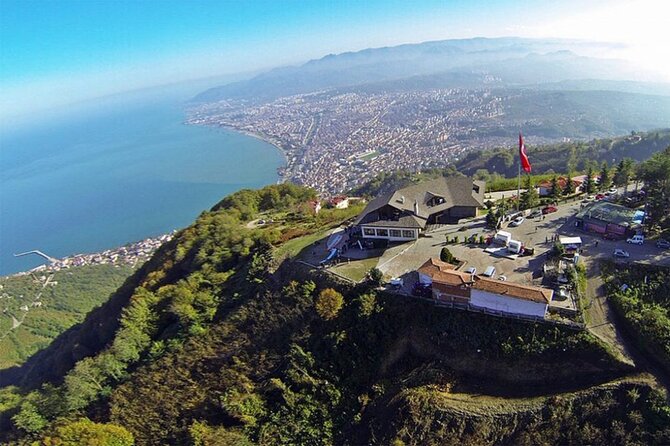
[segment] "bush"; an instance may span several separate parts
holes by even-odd
[[[383,277],[383,273],[377,268],[372,268],[368,273],[368,275],[370,282],[374,285],[378,286],[382,283]]]
[[[440,253],[440,258],[443,262],[452,263],[456,263],[457,261],[453,255],[449,250],[448,248],[444,247],[442,249]]]
[[[321,317],[325,320],[329,320],[333,319],[337,316],[343,305],[344,301],[342,294],[331,288],[328,288],[321,291],[318,296],[315,304],[315,308],[320,317]]]

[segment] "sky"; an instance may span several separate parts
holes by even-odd
[[[622,57],[633,61],[643,69],[653,70],[670,83],[670,51],[667,44],[667,32],[670,9],[662,0],[575,0],[553,1],[531,0],[411,0],[301,0],[275,0],[183,0],[0,0],[0,118],[22,115],[115,93],[198,78],[245,72],[255,72],[277,66],[300,63],[329,54],[375,47],[453,38],[514,36],[572,38],[625,43],[626,48],[605,57]]]

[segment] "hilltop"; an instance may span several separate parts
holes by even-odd
[[[607,345],[588,333],[557,326],[539,325],[444,309],[378,290],[373,279],[351,285],[296,261],[327,230],[354,216],[357,210],[324,210],[315,217],[305,204],[314,198],[314,190],[286,184],[236,192],[202,215],[189,227],[177,233],[102,306],[12,373],[0,373],[3,385],[0,401],[2,440],[23,443],[48,435],[56,438],[76,428],[109,432],[140,444],[433,444],[447,438],[467,444],[519,444],[575,442],[605,444],[628,441],[650,443],[668,441],[668,410],[653,382],[616,358]],[[71,421],[86,416],[96,423],[75,424]],[[260,215],[272,223],[250,225]]]

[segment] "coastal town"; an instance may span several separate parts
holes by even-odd
[[[286,166],[280,170],[281,179],[312,187],[326,196],[363,184],[380,172],[388,172],[400,169],[419,170],[444,166],[456,160],[469,150],[481,150],[508,145],[511,140],[504,127],[534,126],[543,125],[543,116],[536,115],[531,120],[515,112],[526,99],[523,93],[512,93],[499,90],[450,88],[414,91],[367,92],[362,90],[318,92],[278,98],[270,102],[256,105],[242,100],[223,100],[191,107],[187,120],[188,124],[232,128],[264,139],[280,148],[286,155]],[[555,142],[563,139],[535,136],[533,142],[537,144]]]
[[[49,273],[80,266],[108,264],[111,265],[129,265],[134,267],[149,259],[158,248],[165,243],[171,240],[174,235],[175,231],[155,237],[151,237],[116,248],[106,250],[101,252],[84,254],[77,254],[57,259],[46,255],[40,251],[33,251],[23,254],[33,254],[48,258],[48,263],[41,265],[26,272],[21,272],[14,275],[23,275],[38,272]]]

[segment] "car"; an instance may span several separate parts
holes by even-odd
[[[524,217],[520,216],[518,217],[517,217],[513,220],[511,222],[509,226],[515,227],[520,225],[525,221]]]
[[[595,196],[595,200],[601,200],[605,198],[605,195],[601,193],[600,193]]]
[[[644,244],[644,235],[637,234],[632,237],[627,239],[626,241],[627,243],[640,245]]]
[[[528,218],[536,218],[541,216],[542,214],[543,213],[539,210],[536,210],[534,211],[528,215]]]
[[[506,281],[507,279],[508,278],[504,275],[500,275],[498,278],[499,281]]]
[[[656,242],[656,246],[659,248],[667,249],[670,248],[670,241],[662,239],[661,239]]]
[[[471,267],[470,267],[465,270],[465,273],[475,275],[477,270],[475,266]]]
[[[488,266],[482,275],[486,277],[492,277],[495,275],[496,269],[494,266]]]
[[[557,212],[558,208],[555,206],[551,205],[542,209],[542,214],[547,214]]]
[[[553,299],[561,300],[565,300],[569,298],[570,294],[566,287],[562,286],[560,286],[556,288],[556,294]]]
[[[431,297],[432,295],[432,285],[419,282],[416,282],[414,286],[413,285],[412,293],[414,296],[425,297]]]
[[[615,250],[614,248],[613,255],[614,257],[625,258],[629,258],[630,256],[628,252],[622,249],[618,248],[616,248]]]
[[[587,196],[586,200],[591,201],[595,200],[595,195],[591,195]]]
[[[611,194],[615,194],[618,193],[618,190],[615,188],[611,188],[607,191]]]
[[[404,280],[401,278],[393,277],[389,282],[390,286],[393,288],[397,289],[402,288],[402,287],[404,284]]]

